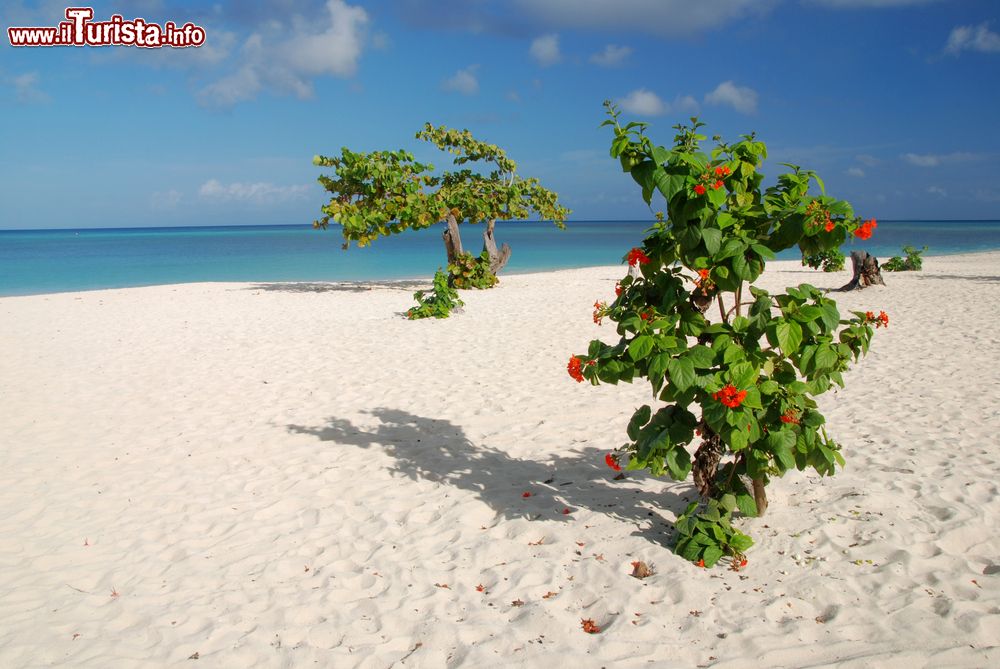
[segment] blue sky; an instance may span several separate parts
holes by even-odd
[[[784,161],[818,170],[831,194],[850,200],[865,218],[1000,219],[1000,4],[993,0],[413,0],[367,2],[267,0],[210,3],[124,1],[94,4],[96,21],[116,13],[157,23],[191,21],[206,28],[207,43],[198,49],[78,48],[12,48],[6,39],[7,26],[56,26],[67,4],[6,2],[0,14],[4,29],[0,58],[1,228],[312,223],[325,199],[310,160],[315,153],[336,154],[342,146],[363,150],[406,148],[441,167],[448,159],[412,138],[425,121],[459,127],[507,149],[525,176],[538,176],[581,219],[643,219],[650,214],[633,183],[607,155],[611,131],[602,127],[602,99],[616,99],[629,119],[648,121],[652,138],[668,145],[675,124],[697,113],[712,133],[731,139],[753,130],[770,146],[769,177]]]

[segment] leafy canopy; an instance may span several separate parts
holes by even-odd
[[[516,163],[498,146],[475,139],[468,130],[457,130],[428,123],[415,136],[455,156],[453,162],[457,167],[477,162],[491,165],[493,169],[485,175],[467,168],[435,174],[433,165],[420,163],[407,151],[354,152],[344,147],[339,157],[314,156],[313,163],[318,166],[334,168],[335,176],[321,176],[317,179],[333,196],[322,208],[323,215],[313,226],[326,229],[332,219],[341,225],[346,247],[352,241],[363,248],[379,237],[399,233],[407,229],[423,229],[454,216],[457,223],[525,219],[533,213],[562,227],[570,211],[558,204],[558,195],[542,186],[537,179],[518,176]]]

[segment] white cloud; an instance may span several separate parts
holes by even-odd
[[[150,207],[157,210],[166,210],[175,208],[183,199],[182,192],[173,189],[163,192],[154,192],[150,197]]]
[[[307,99],[313,95],[312,79],[321,76],[351,77],[355,72],[365,43],[365,30],[369,20],[367,13],[362,7],[349,5],[342,0],[327,0],[322,21],[318,22],[295,18],[287,26],[274,22],[263,26],[246,39],[240,53],[241,64],[237,70],[217,81],[204,87],[199,93],[200,102],[208,105],[227,106],[253,98],[266,88]]]
[[[866,166],[871,167],[878,165],[881,161],[877,158],[868,154],[860,154],[856,156],[857,160]]]
[[[38,88],[39,78],[37,72],[30,72],[19,75],[10,77],[7,79],[14,90],[15,98],[18,102],[26,104],[47,102],[51,99],[46,93]]]
[[[619,101],[619,104],[624,111],[638,115],[649,116],[658,116],[666,113],[669,107],[653,92],[643,88],[639,88],[631,92],[624,98]]]
[[[589,57],[590,62],[594,63],[603,67],[612,67],[620,65],[626,60],[633,50],[627,46],[620,46],[612,44],[607,44],[602,51],[593,54]]]
[[[980,156],[967,152],[954,152],[949,154],[921,154],[907,153],[902,156],[906,161],[913,165],[921,167],[935,167],[944,163],[965,162],[978,159]]]
[[[847,175],[860,178],[865,176],[864,170],[858,167],[852,167],[846,170]]]
[[[257,204],[272,204],[302,197],[309,191],[310,185],[302,185],[278,186],[268,182],[249,183],[235,182],[228,184],[224,184],[215,179],[211,179],[200,186],[199,194],[203,199],[221,202],[251,202]]]
[[[442,82],[441,88],[446,91],[457,92],[466,95],[473,95],[477,93],[479,89],[479,84],[475,72],[478,68],[478,65],[470,65],[469,67],[459,70],[451,77]]]
[[[744,114],[750,114],[756,112],[758,99],[758,93],[751,88],[738,86],[731,80],[720,83],[715,90],[705,96],[705,103],[716,105],[727,105]]]
[[[618,101],[619,106],[625,111],[634,114],[645,116],[658,116],[671,112],[693,114],[699,110],[700,106],[693,96],[688,95],[682,96],[678,95],[672,103],[665,102],[655,93],[644,88],[640,88],[632,91],[626,96]]]
[[[678,96],[671,105],[671,109],[678,112],[694,114],[698,112],[701,106],[693,96],[687,95],[685,96]]]
[[[943,197],[947,196],[947,191],[939,186],[931,186],[926,190],[929,194],[938,196]]]
[[[513,102],[521,102],[521,97],[517,90],[510,90],[506,95],[506,99]]]
[[[547,67],[558,63],[562,58],[559,47],[559,37],[555,34],[549,34],[537,38],[532,41],[529,51],[530,55],[543,67]]]
[[[976,26],[963,26],[955,27],[950,34],[945,49],[948,53],[958,54],[962,51],[977,51],[985,53],[993,53],[1000,52],[1000,35],[989,30],[989,23],[985,22]]]

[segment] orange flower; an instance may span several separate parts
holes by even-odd
[[[696,564],[696,566],[703,568],[706,566],[703,559],[700,559]]]
[[[621,471],[621,467],[616,456],[612,453],[608,453],[605,457],[605,461],[608,467],[616,471]]]
[[[600,627],[595,623],[593,619],[581,619],[581,623],[583,631],[589,634],[596,634],[600,632]]]
[[[699,195],[704,195],[706,191],[705,187],[701,184],[696,184],[694,187],[694,191]]]
[[[794,409],[789,409],[783,413],[780,419],[783,423],[790,424],[800,424],[800,421],[798,417],[798,412]]]
[[[719,391],[712,394],[713,398],[719,401],[726,406],[732,408],[738,407],[746,397],[748,391],[742,390],[738,390],[730,384],[728,384]]]
[[[567,370],[570,376],[578,382],[582,382],[584,379],[581,369],[581,360],[575,356],[572,356],[567,366]]]

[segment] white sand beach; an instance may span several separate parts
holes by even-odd
[[[831,435],[842,444],[848,467],[830,479],[794,472],[771,484],[768,516],[740,522],[756,541],[744,571],[701,570],[673,555],[665,538],[669,524],[695,493],[693,485],[634,474],[616,482],[602,456],[624,442],[627,417],[651,397],[647,384],[592,387],[569,378],[565,362],[595,337],[617,339],[612,326],[591,323],[592,303],[612,296],[621,266],[508,276],[492,291],[463,293],[465,312],[444,321],[405,321],[413,288],[286,284],[195,284],[0,299],[0,667],[699,667],[1000,667],[1000,336],[1000,253],[926,258],[923,273],[885,274],[887,286],[837,296],[843,314],[852,309],[888,312],[891,327],[877,332],[870,355],[846,375],[847,389],[821,397]],[[771,263],[761,285],[771,290],[806,282],[828,289],[848,282],[849,272],[823,274],[788,261]],[[634,559],[652,564],[655,574],[641,581],[629,576]],[[580,619],[594,619],[601,633],[585,634]]]

